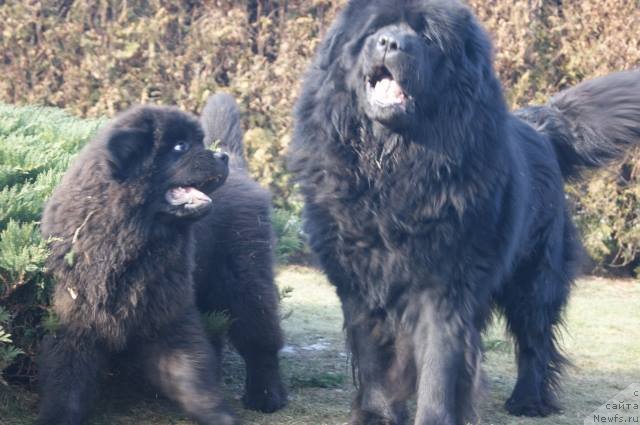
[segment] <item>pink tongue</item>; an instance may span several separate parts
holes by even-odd
[[[405,97],[402,88],[398,85],[396,81],[388,78],[384,78],[376,83],[374,88],[372,97],[373,101],[383,105],[389,105],[404,103]]]
[[[212,202],[212,200],[205,194],[192,187],[177,187],[169,190],[166,194],[166,199],[171,205],[178,206],[184,205],[187,208],[195,208]]]

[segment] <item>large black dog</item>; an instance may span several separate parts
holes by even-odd
[[[518,380],[505,408],[515,415],[544,416],[557,410],[555,391],[564,360],[556,340],[580,249],[565,201],[563,182],[620,154],[626,146],[640,141],[640,72],[620,73],[585,83],[557,96],[550,105],[509,113],[493,68],[490,40],[469,9],[456,1],[434,0],[351,0],[327,34],[307,75],[296,111],[296,125],[290,160],[306,201],[305,216],[310,242],[342,302],[348,340],[353,353],[359,386],[352,412],[352,424],[398,424],[406,422],[405,399],[416,390],[418,394],[416,424],[459,425],[473,418],[474,395],[480,382],[481,334],[494,307],[505,315],[517,347]]]
[[[274,283],[273,234],[271,224],[271,195],[251,179],[247,171],[244,157],[240,113],[233,98],[225,94],[218,94],[209,99],[201,117],[206,144],[218,142],[218,147],[229,154],[229,177],[223,186],[210,195],[213,201],[212,213],[195,224],[196,252],[196,267],[194,277],[196,285],[197,305],[203,311],[226,311],[232,320],[229,331],[230,340],[246,361],[246,382],[243,400],[246,407],[265,412],[272,412],[286,405],[287,396],[279,372],[278,352],[283,343],[278,304],[278,295]]]
[[[84,421],[103,371],[116,354],[126,352],[129,361],[141,364],[149,378],[166,395],[177,402],[201,424],[216,425],[236,423],[225,407],[217,386],[215,354],[204,332],[195,303],[192,276],[194,265],[193,223],[213,209],[209,194],[224,183],[228,173],[228,157],[206,149],[203,143],[204,132],[196,119],[174,108],[138,107],[120,116],[82,150],[47,203],[42,220],[42,234],[51,240],[51,253],[46,266],[55,276],[54,310],[59,318],[60,328],[44,342],[40,368],[42,395],[38,425],[79,425]]]

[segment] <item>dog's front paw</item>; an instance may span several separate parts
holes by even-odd
[[[516,416],[539,417],[546,417],[552,414],[559,413],[560,409],[554,402],[546,401],[539,397],[517,397],[512,395],[505,404],[506,410],[512,415]]]
[[[287,405],[287,393],[285,388],[279,377],[270,380],[259,385],[253,385],[247,386],[246,391],[242,399],[244,406],[248,409],[260,411],[266,413],[272,413],[281,409]]]
[[[398,425],[404,423],[404,421],[400,422],[394,420],[389,418],[382,417],[370,412],[367,412],[357,408],[354,408],[351,413],[351,416],[349,424],[352,425]]]

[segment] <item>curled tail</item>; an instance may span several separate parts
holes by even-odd
[[[563,175],[567,179],[578,178],[584,169],[599,167],[614,159],[621,157],[629,147],[640,146],[640,70],[614,73],[581,83],[554,96],[546,106],[530,107],[519,110],[514,113],[550,139],[556,151]]]
[[[219,148],[229,154],[232,163],[246,169],[246,161],[244,156],[243,135],[241,127],[241,119],[239,109],[235,100],[231,95],[224,93],[220,93],[210,97],[207,102],[202,112],[200,120],[205,133],[205,144],[208,146],[214,143],[218,143]]]

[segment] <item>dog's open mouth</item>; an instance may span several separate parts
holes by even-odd
[[[193,209],[199,209],[212,203],[211,198],[204,193],[192,186],[178,186],[170,189],[166,192],[165,199],[170,205],[178,207],[180,206],[190,210]]]
[[[227,176],[225,171],[225,174],[212,176],[197,183],[179,183],[169,188],[165,194],[165,200],[171,207],[179,207],[189,212],[197,212],[205,209],[211,205],[213,201],[209,195],[220,187],[225,181]]]
[[[368,92],[370,102],[378,106],[384,107],[395,106],[402,106],[407,102],[407,97],[403,89],[394,78],[390,71],[385,66],[381,66],[374,69],[372,73],[367,78]]]

